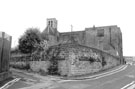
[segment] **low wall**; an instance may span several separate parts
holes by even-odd
[[[50,67],[50,62],[48,61],[31,61],[29,62],[30,66],[30,69],[35,72],[38,72],[43,71],[47,73],[48,71],[49,65]]]
[[[17,61],[12,62],[14,61],[10,62],[10,66],[14,68],[23,69],[27,70],[30,69],[34,72],[38,72],[43,71],[46,73],[48,72],[48,69],[50,65],[50,62],[48,61],[27,61],[29,62],[23,61],[19,61],[15,62]]]

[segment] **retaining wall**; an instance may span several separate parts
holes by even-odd
[[[88,47],[83,46],[75,44],[66,44],[64,45],[65,44],[59,46],[53,47],[52,48],[50,52],[53,56],[53,54],[57,54],[57,56],[55,56],[58,60],[58,69],[61,75],[66,76],[64,75],[71,76],[82,75],[98,72],[102,70],[108,69],[116,66],[120,64],[120,59],[117,57],[115,57],[111,55],[106,53],[99,50]],[[57,52],[59,51],[60,51],[58,55]],[[54,50],[56,49],[57,51]]]

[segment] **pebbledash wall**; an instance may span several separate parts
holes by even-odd
[[[55,54],[57,54],[58,51],[60,51],[58,55],[53,56],[53,58],[56,58],[58,62],[58,72],[61,74],[59,75],[66,76],[71,76],[84,75],[93,73],[98,72],[102,70],[108,69],[116,66],[120,64],[120,60],[119,58],[109,54],[105,52],[103,52],[97,49],[85,46],[83,46],[79,44],[71,43],[66,43],[68,44],[63,44],[58,46],[54,46],[50,48],[52,50],[50,50],[48,55]]]

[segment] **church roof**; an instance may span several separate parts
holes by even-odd
[[[49,26],[47,26],[43,32],[41,33],[46,34],[57,36],[58,36],[58,32],[59,33],[56,28],[53,28]]]

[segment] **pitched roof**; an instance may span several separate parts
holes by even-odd
[[[45,34],[53,35],[58,36],[58,33],[60,32],[56,31],[58,30],[49,26],[48,25],[42,33]]]

